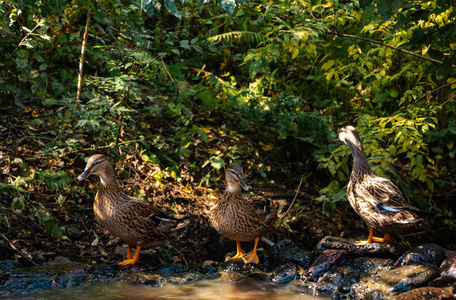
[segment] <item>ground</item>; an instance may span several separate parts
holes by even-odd
[[[40,147],[33,139],[18,130],[14,140],[0,144],[1,215],[0,254],[2,258],[18,260],[28,265],[41,264],[62,256],[70,260],[89,264],[114,263],[120,261],[121,257],[115,255],[116,250],[127,245],[100,227],[94,220],[92,206],[99,179],[95,175],[83,182],[77,182],[76,177],[84,170],[86,153],[75,153],[61,157],[43,157]],[[159,181],[149,174],[148,165],[132,154],[124,164],[132,164],[131,170],[121,170],[115,166],[120,182],[127,194],[139,196],[160,206],[171,214],[190,219],[190,224],[171,238],[170,243],[151,251],[157,253],[160,262],[179,262],[193,265],[206,260],[222,261],[228,251],[235,251],[235,242],[220,237],[208,222],[209,210],[224,189],[222,181],[212,189],[190,184],[182,185],[169,178]],[[287,186],[274,182],[264,182],[253,179],[254,193],[268,195],[280,206],[279,220],[266,237],[274,242],[284,239],[291,239],[302,248],[311,251],[323,237],[330,235],[356,239],[367,238],[368,228],[345,201],[330,209],[316,199],[318,189],[307,184],[305,191],[298,186]],[[451,223],[455,221],[449,216],[423,213],[423,222],[401,235],[393,234],[393,242],[414,245],[434,242],[447,249],[456,250],[454,239],[456,233]],[[69,180],[63,188],[50,188],[40,176],[40,170],[61,171],[68,175]],[[23,191],[13,190],[4,185],[22,176],[29,178],[30,182],[23,184]],[[253,245],[246,245],[244,249],[251,249]],[[448,199],[442,196],[441,201]]]

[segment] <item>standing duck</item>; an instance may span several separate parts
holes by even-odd
[[[223,194],[218,200],[217,204],[211,209],[210,218],[210,222],[220,235],[236,241],[237,249],[236,255],[228,259],[242,258],[245,263],[259,263],[259,259],[256,252],[259,239],[268,232],[277,219],[277,208],[273,204],[271,200],[261,197],[257,197],[249,199],[242,194],[242,189],[247,190],[251,189],[245,181],[243,169],[238,164],[233,164],[227,168],[225,175],[226,184],[226,188]],[[241,247],[241,241],[248,242],[255,240],[254,249],[250,254],[245,255]]]
[[[142,200],[131,197],[124,193],[117,183],[116,176],[110,163],[104,155],[97,154],[90,157],[83,173],[77,178],[80,182],[92,174],[98,174],[100,177],[100,184],[99,189],[96,195],[93,208],[96,220],[100,225],[128,244],[127,259],[118,264],[123,265],[133,264],[138,260],[141,249],[154,248],[166,242],[170,236],[172,232],[181,228],[188,224],[188,222],[178,220],[171,217],[154,205]],[[136,253],[132,256],[132,247],[136,247]]]
[[[349,148],[353,156],[353,165],[347,189],[348,200],[355,211],[365,222],[369,228],[369,235],[367,240],[356,243],[358,245],[368,244],[373,241],[378,242],[388,242],[390,237],[389,233],[397,232],[407,229],[420,220],[414,212],[419,209],[407,204],[400,190],[388,179],[375,175],[368,163],[360,138],[356,130],[353,126],[345,126],[339,130],[339,140],[345,143]],[[373,229],[385,234],[383,238],[373,236]]]

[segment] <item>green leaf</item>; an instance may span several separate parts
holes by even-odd
[[[161,10],[161,5],[159,1],[155,0],[143,0],[144,10],[149,16],[154,16],[159,14]],[[105,20],[104,19],[100,13],[99,14],[98,10],[95,10],[95,15],[99,15],[101,20]]]
[[[232,17],[234,13],[236,6],[236,1],[234,0],[218,0],[219,4],[225,12],[227,12],[230,17]]]
[[[204,54],[203,51],[203,49],[198,45],[194,45],[192,46],[195,51],[202,55]]]
[[[211,160],[211,166],[219,170],[222,169],[222,168],[224,164],[224,160],[220,158],[217,157]]]
[[[257,75],[260,70],[262,65],[260,61],[253,61],[250,65],[249,70],[249,74],[251,79],[252,79]]]
[[[395,98],[398,97],[399,94],[397,90],[393,89],[392,88],[389,92],[389,94],[391,98]]]
[[[326,62],[325,62],[322,67],[321,67],[323,71],[327,71],[329,69],[335,64],[335,61],[334,60],[330,60]]]
[[[187,40],[182,40],[179,42],[180,46],[181,47],[187,49],[191,50],[189,49],[191,49],[189,43],[189,41]]]
[[[175,4],[174,0],[164,0],[165,6],[168,11],[172,14],[179,19],[181,19],[182,16],[182,12],[178,10]]]
[[[47,220],[49,221],[45,221],[45,228],[47,232],[51,234],[54,238],[60,238],[63,234],[64,230],[56,224],[55,224],[54,220]]]
[[[360,8],[364,8],[363,9],[370,5],[373,1],[374,0],[361,0],[359,1],[360,7]]]
[[[25,198],[24,196],[22,196],[14,198],[11,205],[11,209],[15,210],[24,211],[26,207],[26,203]]]

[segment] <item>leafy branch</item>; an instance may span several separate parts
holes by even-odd
[[[325,31],[325,34],[328,34],[340,36],[349,38],[361,40],[380,45],[381,46],[385,47],[413,56],[435,63],[439,64],[443,64],[443,62],[438,60],[421,55],[413,52],[396,47],[371,39],[352,35],[348,34],[344,34],[336,32],[329,31]],[[452,65],[453,68],[456,68],[456,65]]]

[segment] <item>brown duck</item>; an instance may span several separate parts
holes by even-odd
[[[250,190],[245,180],[243,170],[239,165],[233,164],[227,168],[225,175],[226,184],[227,184],[225,192],[218,200],[217,204],[211,209],[210,218],[210,222],[220,235],[236,241],[237,249],[236,255],[228,259],[242,258],[245,263],[258,263],[259,259],[256,252],[259,239],[268,232],[277,219],[277,208],[273,205],[271,200],[261,197],[255,197],[255,199],[249,199],[243,195],[241,189]],[[248,242],[255,240],[254,249],[250,254],[245,255],[241,247],[241,241]]]
[[[353,165],[347,189],[347,194],[349,202],[356,212],[365,222],[369,228],[369,235],[367,240],[358,242],[357,245],[361,245],[373,242],[389,242],[390,234],[407,229],[420,220],[415,213],[418,209],[406,203],[399,188],[386,178],[380,177],[375,174],[369,165],[359,136],[356,130],[353,126],[345,126],[339,130],[339,140],[344,142],[349,148],[353,156]],[[385,234],[383,238],[373,236],[373,229]]]
[[[93,208],[96,220],[100,225],[128,244],[127,259],[118,264],[124,265],[133,264],[138,260],[141,249],[154,248],[166,242],[170,236],[172,232],[181,228],[188,224],[188,221],[181,221],[168,216],[167,214],[152,204],[129,196],[122,191],[117,182],[115,173],[109,161],[104,155],[97,154],[90,157],[84,172],[77,178],[80,182],[92,174],[98,174],[100,177],[100,184],[99,189],[96,195]],[[132,256],[132,247],[136,247],[136,253]]]

